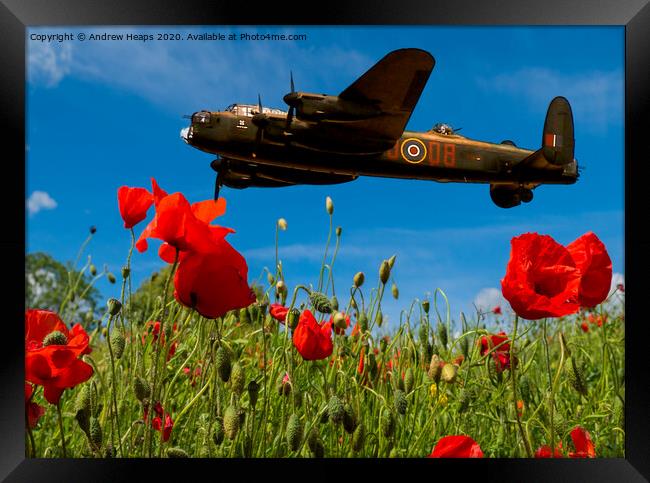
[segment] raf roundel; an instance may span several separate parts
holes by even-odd
[[[414,164],[420,163],[426,156],[427,152],[426,147],[424,143],[418,139],[414,138],[411,138],[404,140],[401,146],[401,153],[403,158],[408,162]]]

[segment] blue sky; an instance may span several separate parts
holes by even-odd
[[[274,226],[280,216],[288,220],[288,230],[280,235],[280,254],[290,288],[299,283],[316,284],[328,228],[324,197],[331,196],[335,205],[334,224],[343,228],[342,246],[334,270],[338,294],[346,294],[354,273],[362,270],[374,285],[381,260],[397,253],[393,276],[401,292],[398,302],[388,297],[383,305],[392,325],[415,297],[420,299],[440,288],[448,295],[454,320],[461,310],[471,314],[475,302],[488,308],[497,302],[513,236],[530,231],[548,234],[565,245],[590,229],[607,245],[618,281],[624,272],[624,30],[620,27],[241,27],[203,27],[30,28],[28,32],[26,176],[27,252],[44,251],[61,260],[73,260],[91,224],[99,229],[88,249],[98,267],[105,265],[117,275],[126,258],[131,237],[122,226],[115,195],[120,185],[149,187],[152,175],[168,192],[182,191],[191,202],[210,198],[213,188],[212,157],[184,144],[178,134],[188,121],[180,116],[202,109],[219,110],[233,102],[255,103],[259,92],[266,106],[286,108],[281,97],[289,91],[289,70],[293,73],[298,91],[338,94],[386,53],[397,48],[416,47],[432,52],[437,62],[407,128],[423,132],[439,121],[453,125],[467,137],[493,142],[510,139],[520,146],[538,150],[546,108],[553,97],[561,94],[570,100],[575,118],[576,159],[584,169],[576,186],[540,186],[532,203],[504,211],[492,204],[487,185],[445,184],[425,181],[361,178],[349,184],[317,187],[307,186],[273,189],[222,190],[229,210],[217,223],[236,229],[228,240],[248,259],[250,282],[274,264]],[[304,41],[73,41],[48,43],[28,39],[31,33],[85,33],[232,32],[307,33]],[[157,243],[146,253],[133,255],[134,287],[164,263],[157,258]],[[98,286],[106,298],[118,294],[120,286],[101,281]]]

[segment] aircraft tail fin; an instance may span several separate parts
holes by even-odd
[[[557,96],[551,102],[548,108],[544,125],[542,140],[542,153],[545,159],[550,163],[556,165],[565,165],[574,161],[574,128],[572,112],[569,102],[565,97]]]

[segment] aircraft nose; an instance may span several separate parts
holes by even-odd
[[[180,133],[180,137],[184,140],[185,143],[188,143],[189,136],[189,132],[190,128],[188,127],[184,127],[186,128],[181,129]]]

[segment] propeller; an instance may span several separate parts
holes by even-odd
[[[227,166],[225,166],[224,160],[218,158],[213,160],[211,164],[212,169],[218,173],[215,179],[214,196],[214,201],[218,200],[220,188],[223,186],[223,179],[227,170]]]
[[[258,112],[253,116],[252,121],[257,127],[256,142],[259,146],[263,139],[264,128],[268,122],[268,117],[263,112],[263,108],[261,98],[261,96],[258,92]]]
[[[299,98],[295,91],[294,79],[293,78],[292,71],[290,71],[290,93],[284,96],[283,100],[289,105],[289,109],[287,117],[287,121],[285,129],[289,128],[295,114],[295,105]]]

